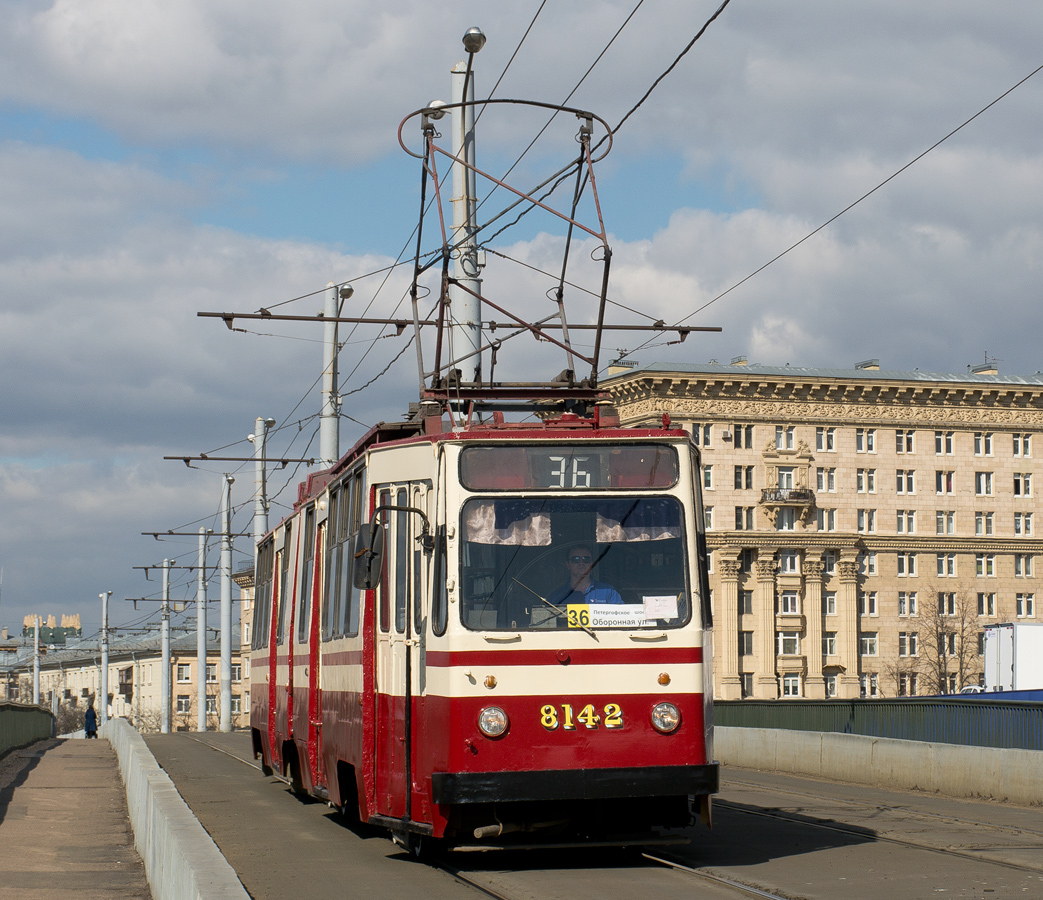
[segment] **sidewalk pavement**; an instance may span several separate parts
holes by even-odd
[[[152,900],[141,858],[136,851],[116,755],[107,740],[72,740],[50,739],[7,754],[0,762],[0,900],[52,900],[65,896],[96,900]]]

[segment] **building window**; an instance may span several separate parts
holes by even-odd
[[[898,641],[898,653],[900,657],[913,657],[918,656],[918,632],[899,632]]]
[[[835,450],[835,428],[831,427],[816,427],[816,450],[830,452]]]
[[[741,685],[741,694],[742,698],[752,697],[754,692],[753,687],[753,673],[740,673]]]
[[[693,442],[697,445],[701,444],[705,447],[709,447],[711,440],[711,431],[712,427],[710,424],[702,425],[693,422],[692,429]]]
[[[1018,593],[1016,596],[1016,616],[1019,618],[1027,618],[1034,617],[1034,593]]]
[[[898,494],[911,494],[915,493],[914,485],[915,477],[915,470],[904,470],[900,469],[896,471],[896,490]]]
[[[783,614],[800,614],[798,593],[795,591],[782,591],[780,597],[780,612]]]
[[[825,509],[819,508],[817,511],[817,518],[818,530],[832,532],[836,530],[836,509]]]
[[[232,663],[230,667],[231,675],[231,682],[241,682],[242,678],[242,665],[238,663]]]
[[[205,699],[205,706],[206,714],[211,715],[216,715],[218,711],[217,704],[217,698],[213,696],[207,696]]]
[[[837,632],[823,632],[823,647],[822,649],[823,655],[828,657],[837,655]]]
[[[791,549],[779,550],[779,571],[784,574],[799,574],[800,569],[799,564],[799,553],[795,550]]]
[[[836,469],[831,467],[827,468],[820,467],[816,469],[817,488],[818,492],[836,492]]]
[[[897,575],[900,577],[916,577],[916,553],[911,553],[901,552],[897,554]]]
[[[954,494],[954,472],[946,470],[938,470],[936,473],[936,494]]]
[[[976,576],[995,577],[995,559],[994,554],[979,553],[975,555],[976,561]]]
[[[860,551],[857,558],[858,571],[860,575],[867,576],[875,576],[877,573],[877,559],[875,551]]]
[[[937,555],[937,575],[943,577],[956,577],[956,554],[952,553],[942,553]]]
[[[954,592],[938,592],[938,614],[941,616],[956,616],[956,596]]]
[[[823,611],[825,615],[832,616],[837,615],[836,595],[836,591],[824,591],[822,600],[823,602]]]
[[[705,465],[702,467],[703,473],[703,485],[704,489],[713,490],[712,465]]]
[[[875,429],[864,429],[860,428],[856,430],[856,452],[875,453]]]
[[[704,509],[704,529],[708,531],[713,529],[713,506],[706,506]]]
[[[714,550],[709,550],[706,555],[707,563],[707,572],[712,574],[714,570],[713,566],[714,554]]]
[[[178,683],[183,683],[190,682],[191,678],[190,669],[190,664],[178,664],[176,670],[176,679]]]
[[[739,590],[739,613],[742,615],[753,615],[753,594],[752,590]]]
[[[896,433],[896,450],[897,454],[914,453],[914,431],[910,430],[898,430]]]
[[[778,510],[776,521],[776,531],[794,531],[796,523],[796,510],[792,507],[783,507]]]
[[[978,592],[977,596],[978,614],[979,617],[993,617],[997,614],[995,613],[996,605],[995,593],[990,593]]]
[[[777,487],[780,491],[789,491],[793,489],[794,485],[794,469],[791,467],[779,467],[777,471]]]
[[[1013,482],[1014,496],[1031,497],[1031,477],[1030,473],[1014,473]],[[991,485],[989,492],[991,494]]]
[[[956,632],[940,632],[938,635],[938,651],[940,656],[955,656],[957,652],[956,639]]]
[[[838,677],[834,674],[827,674],[825,678],[826,698],[835,698],[838,694]]]
[[[231,707],[230,712],[234,715],[239,715],[242,711],[242,701],[240,695],[233,694],[230,699],[231,701]]]
[[[917,592],[898,592],[898,614],[900,617],[913,616],[917,616]]]
[[[1013,434],[1013,456],[1018,456],[1031,457],[1030,442],[1030,434]]]
[[[1032,536],[1032,513],[1014,513],[1014,534],[1018,536]]]
[[[827,550],[823,553],[824,573],[827,575],[835,575],[838,556],[838,552],[835,550]]]
[[[749,449],[753,448],[753,425],[732,424],[732,435],[735,448],[740,449],[744,448]]]
[[[776,426],[775,445],[776,449],[781,449],[790,450],[794,449],[794,444],[795,430],[794,426]]]
[[[754,561],[756,557],[756,551],[752,548],[742,548],[739,559],[741,572],[745,574],[751,574]]]
[[[990,496],[993,492],[993,472],[975,472],[975,491],[977,495],[984,496]],[[1015,478],[1015,493],[1017,496],[1017,478]]]
[[[875,469],[857,469],[856,474],[856,488],[858,493],[875,493]]]
[[[217,676],[217,668],[216,664],[206,664],[206,679],[207,683],[216,683],[218,679]]]
[[[190,695],[180,694],[176,698],[176,712],[180,714],[189,713],[190,711]]]
[[[858,603],[859,615],[864,616],[877,616],[878,612],[877,605],[877,592],[873,591],[869,592],[864,592],[860,591],[858,594]]]
[[[878,646],[878,634],[875,632],[862,632],[859,637],[860,655],[865,656],[877,656]]]
[[[992,456],[992,433],[974,433],[974,454],[977,456]]]
[[[975,512],[975,534],[978,536],[987,536],[993,534],[993,524],[994,518],[992,512],[979,512]]]
[[[1016,577],[1031,577],[1033,568],[1032,563],[1033,555],[1023,554],[1014,554],[1014,573]]]
[[[857,509],[857,531],[861,533],[875,533],[875,509]]]
[[[739,656],[752,656],[754,653],[754,631],[741,631],[739,637]]]
[[[795,656],[800,655],[800,633],[796,631],[791,631],[787,632],[778,632],[778,654],[782,656]]]
[[[953,455],[953,437],[954,433],[951,431],[947,432],[935,431],[935,449],[936,455]]]
[[[735,530],[753,530],[754,524],[754,507],[735,507]]]
[[[936,512],[936,533],[939,535],[951,535],[955,533],[955,511],[947,510],[940,510]]]
[[[897,533],[915,534],[915,510],[897,510],[896,523]]]
[[[754,467],[751,465],[743,466],[737,464],[734,468],[734,488],[738,490],[741,489],[752,489],[754,485],[753,480]]]
[[[781,676],[782,690],[782,697],[800,697],[800,677],[799,673],[786,673]]]

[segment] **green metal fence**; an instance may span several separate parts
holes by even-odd
[[[1001,748],[1043,750],[1043,703],[1009,702],[981,699],[908,698],[896,700],[855,700],[715,701],[714,706],[715,725],[844,733],[906,740]]]
[[[50,711],[37,706],[7,702],[0,702],[0,758],[12,749],[54,736],[55,719]]]

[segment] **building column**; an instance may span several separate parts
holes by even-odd
[[[719,575],[719,594],[716,605],[716,618],[714,642],[715,658],[716,698],[724,700],[742,699],[742,689],[739,664],[739,645],[738,580],[740,572],[739,551],[733,547],[717,551]]]
[[[825,565],[821,560],[805,560],[803,564],[804,594],[802,604],[806,626],[806,636],[804,654],[807,661],[807,669],[804,688],[804,697],[811,699],[825,699],[825,680],[823,676],[823,631],[822,588]]]
[[[756,659],[757,671],[755,681],[754,698],[759,699],[778,699],[779,689],[776,668],[777,643],[775,623],[775,583],[777,563],[773,555],[767,559],[755,561],[756,585],[754,596],[757,626],[755,637]]]
[[[838,626],[838,655],[843,672],[840,676],[838,686],[838,696],[842,699],[855,699],[859,697],[861,688],[860,673],[858,594],[858,569],[857,552],[853,550],[844,550],[837,564],[840,586],[837,598]]]

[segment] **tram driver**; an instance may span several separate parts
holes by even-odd
[[[567,574],[567,580],[547,598],[548,602],[562,609],[569,604],[621,604],[623,600],[617,590],[608,584],[592,580],[591,575],[595,561],[590,545],[576,544],[569,550],[565,562]]]

